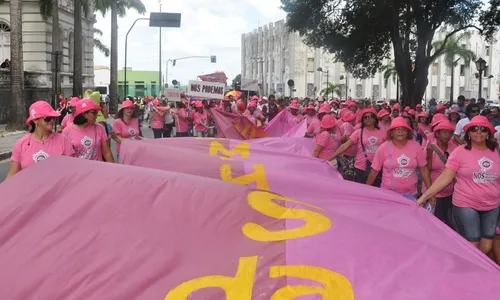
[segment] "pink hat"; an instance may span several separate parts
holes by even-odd
[[[350,102],[347,107],[349,108],[352,107],[358,107],[358,105],[354,102]]]
[[[417,103],[416,108],[422,108],[422,105],[420,104],[418,104]]]
[[[315,109],[314,105],[311,105],[311,104],[307,106],[306,110],[315,110]]]
[[[296,100],[292,100],[292,102],[290,103],[294,104],[298,104],[298,101]]]
[[[410,132],[414,130],[408,125],[408,124],[406,120],[402,117],[397,117],[393,119],[391,125],[389,129],[389,131],[397,128],[403,127],[409,130]]]
[[[77,103],[76,108],[74,115],[75,117],[86,112],[91,110],[95,110],[100,111],[101,109],[102,108],[98,105],[94,103],[92,99],[91,99],[86,98],[81,100]]]
[[[251,100],[257,100],[259,97],[255,95],[251,97]]]
[[[410,108],[407,112],[408,116],[409,115],[415,116],[416,114],[415,110],[411,109]]]
[[[382,107],[384,107],[388,106],[387,102],[383,102],[382,105]]]
[[[328,113],[332,110],[328,108],[329,107],[323,106],[319,109],[318,113]]]
[[[159,106],[159,100],[158,99],[154,99],[152,102],[153,106],[156,106],[154,107]]]
[[[195,108],[203,108],[203,103],[200,101],[195,101],[194,105],[195,103]]]
[[[382,109],[378,112],[377,116],[380,120],[381,119],[386,116],[390,116],[390,114],[387,110],[383,109]]]
[[[223,101],[228,101],[229,102],[230,101],[229,97],[225,96],[223,99]]]
[[[70,99],[69,106],[76,106],[76,104],[81,100],[77,97],[73,97]]]
[[[257,108],[257,106],[256,102],[252,101],[248,106],[248,108]]]
[[[409,112],[411,110],[410,106],[406,106],[404,110],[405,112]]]
[[[298,110],[299,109],[299,105],[297,103],[293,103],[290,105],[290,109],[294,109]]]
[[[61,114],[53,109],[48,102],[41,100],[35,102],[30,106],[29,111],[30,114],[26,121],[26,125],[30,125],[30,122],[36,119],[47,117],[59,117]]]
[[[488,120],[485,116],[476,116],[472,118],[472,120],[468,124],[463,127],[464,131],[468,131],[471,127],[478,126],[480,126],[485,127],[489,129],[491,134],[494,134],[496,131],[492,124]]]
[[[457,109],[453,109],[450,111],[450,115],[453,113],[455,113],[459,115],[460,117],[459,110]]]
[[[335,126],[337,121],[336,120],[333,116],[329,115],[325,115],[321,121],[320,124],[321,127],[327,129],[331,128]]]
[[[368,108],[362,111],[362,117],[361,115],[362,119],[366,113],[367,114],[370,113],[374,115],[375,119],[377,116],[377,111],[375,109],[370,107],[371,108]]]
[[[428,118],[429,116],[430,115],[426,112],[421,112],[418,116],[419,118],[422,117]]]
[[[121,111],[121,109],[130,108],[135,108],[135,104],[130,100],[125,100],[125,102],[124,100],[120,109]]]
[[[392,108],[392,109],[396,110],[400,110],[401,108],[399,104],[397,103],[393,105]]]
[[[431,124],[430,123],[431,128],[437,125],[440,121],[445,120],[447,119],[445,115],[441,113],[438,113],[433,116]]]
[[[447,107],[445,105],[441,104],[437,105],[437,106],[434,111],[437,112],[442,110],[446,110]]]
[[[356,119],[356,116],[354,112],[350,111],[345,111],[347,112],[344,112],[341,118],[342,121],[347,122],[351,122]]]
[[[436,126],[433,131],[435,132],[441,130],[451,131],[453,132],[455,131],[455,127],[452,125],[450,121],[446,120],[440,120]]]

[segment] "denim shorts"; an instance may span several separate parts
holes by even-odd
[[[453,205],[452,210],[452,214],[456,224],[458,233],[467,240],[471,242],[478,242],[482,239],[494,239],[495,231],[497,225],[500,212],[500,207],[487,211],[478,211],[472,208],[456,207],[458,206]]]

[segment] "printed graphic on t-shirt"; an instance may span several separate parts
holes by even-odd
[[[129,127],[128,132],[130,136],[134,136],[136,133],[134,128]]]
[[[378,138],[375,136],[371,136],[367,138],[367,139],[369,143],[370,144],[366,146],[366,152],[369,153],[376,153],[379,147],[379,145],[376,145]]]
[[[393,176],[397,178],[407,178],[412,175],[413,171],[412,169],[408,169],[407,167],[410,163],[411,159],[405,155],[403,154],[397,158],[397,162],[399,166],[399,168],[394,168],[393,172]]]
[[[50,156],[47,153],[42,150],[39,151],[33,154],[33,159],[35,162],[39,162],[48,158]]]
[[[499,176],[499,174],[495,173],[488,173],[487,171],[492,168],[493,164],[493,161],[485,157],[483,157],[478,161],[479,167],[480,165],[481,171],[479,172],[474,172],[473,175],[473,181],[476,183],[489,183],[496,182]]]
[[[93,147],[94,142],[95,141],[87,136],[83,136],[85,137],[81,140],[81,144],[83,145],[83,149],[78,152],[78,156],[81,158],[86,159],[93,159],[97,155],[97,151],[96,147]]]

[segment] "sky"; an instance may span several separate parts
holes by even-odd
[[[230,83],[234,77],[241,72],[241,34],[248,33],[265,24],[278,21],[285,18],[286,14],[280,9],[280,0],[186,0],[168,1],[163,0],[161,8],[162,12],[182,13],[180,28],[162,28],[162,73],[165,74],[166,64],[167,59],[171,59],[190,56],[207,56],[216,55],[217,63],[210,63],[210,58],[200,58],[181,60],[177,62],[174,68],[170,62],[168,70],[168,83],[175,79],[183,85],[187,84],[189,80],[196,80],[198,75],[207,74],[216,71],[225,71]],[[135,70],[144,70],[155,71],[159,70],[159,28],[150,28],[148,20],[139,20],[131,31],[128,37],[128,55],[127,66]],[[118,19],[118,70],[124,68],[125,38],[126,34],[133,22],[139,17],[148,17],[150,12],[158,12],[160,8],[160,2],[156,0],[142,0],[148,12],[143,16],[132,10],[128,13],[127,17]],[[100,14],[96,14],[97,22],[94,26],[103,32],[103,36],[98,38],[109,47],[111,31],[110,30],[111,18],[109,14],[104,17]],[[109,66],[109,58],[94,48],[94,66]]]

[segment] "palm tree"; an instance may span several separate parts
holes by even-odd
[[[396,101],[399,101],[399,80],[394,60],[389,60],[388,64],[384,65],[380,68],[380,72],[384,73],[383,74],[384,80],[384,87],[387,88],[389,80],[390,79],[392,79],[392,83],[396,84]]]
[[[110,53],[110,49],[105,45],[97,38],[94,37],[93,39],[94,47],[104,54],[106,56],[104,57],[109,57]],[[93,29],[94,35],[102,36],[103,35],[102,31],[96,28]]]
[[[22,24],[22,0],[10,0],[10,59],[11,63],[10,67],[11,81],[11,93],[12,105],[10,111],[10,122],[8,127],[12,129],[21,129],[25,127],[24,120],[26,116],[26,105],[23,92],[24,90],[24,79],[23,56]]]
[[[444,56],[445,65],[451,68],[451,76],[450,99],[450,107],[453,103],[454,94],[453,96],[454,85],[454,70],[459,60],[462,59],[465,66],[469,66],[471,61],[475,60],[476,57],[474,52],[466,48],[466,46],[462,45],[462,40],[469,39],[471,34],[468,32],[464,32],[456,36],[451,36],[448,40],[445,45],[444,50],[441,54],[441,56],[445,55]],[[433,49],[439,49],[443,45],[444,40],[433,42]]]
[[[328,99],[328,95],[333,95],[334,93],[338,95],[336,96],[342,97],[342,90],[344,85],[340,84],[337,84],[329,82],[328,83],[324,83],[328,86],[319,92],[322,96],[326,96]]]
[[[85,4],[84,0],[74,0],[74,17],[74,40],[73,47],[74,45],[73,54],[73,96],[77,96],[79,97],[83,95],[83,55],[82,50],[85,45],[83,39],[82,16],[82,5]]]

